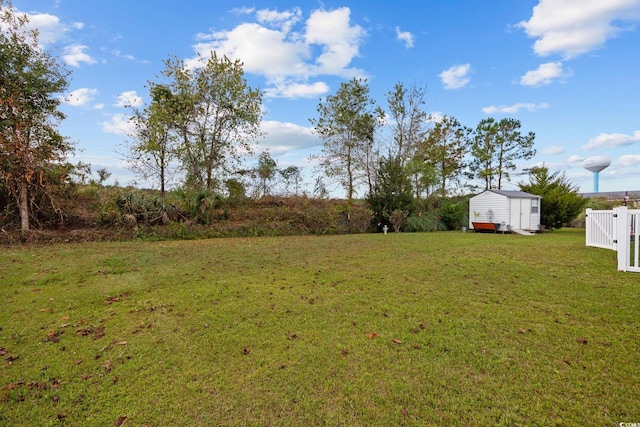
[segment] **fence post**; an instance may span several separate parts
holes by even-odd
[[[592,230],[591,213],[592,209],[590,208],[586,208],[585,218],[586,238],[587,246],[589,246],[592,242]]]
[[[630,238],[629,217],[626,206],[621,206],[623,207],[614,208],[615,223],[617,243],[617,249],[618,271],[622,271],[626,272],[629,264],[630,254]]]

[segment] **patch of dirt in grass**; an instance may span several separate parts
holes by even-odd
[[[0,402],[5,403],[15,402],[16,403],[23,402],[28,399],[31,400],[41,400],[45,398],[50,399],[52,403],[57,403],[59,399],[55,393],[60,388],[62,383],[60,379],[52,377],[42,380],[22,381],[18,381],[7,384],[3,387],[0,396]]]
[[[94,340],[100,339],[100,338],[104,337],[105,333],[105,328],[103,325],[99,326],[90,325],[86,327],[78,329],[76,332],[77,335],[84,336],[92,336]]]

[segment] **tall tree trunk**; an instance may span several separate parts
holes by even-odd
[[[502,179],[503,173],[503,164],[504,160],[503,159],[503,148],[501,145],[498,161],[498,174],[497,172],[498,178],[498,190],[501,190]]]
[[[21,221],[21,231],[25,232],[29,231],[30,227],[29,221],[28,190],[27,182],[23,180],[19,185],[18,204]]]
[[[440,191],[442,198],[446,197],[446,174],[445,170],[446,164],[444,160],[441,163],[441,171],[442,175],[441,179],[441,187]]]
[[[166,194],[165,187],[165,172],[164,155],[160,166],[160,190],[161,204],[163,211],[165,208],[165,192]]]
[[[351,149],[352,148],[348,147],[347,152],[347,172],[348,174],[347,197],[349,204],[352,200],[354,191],[354,181],[352,167],[352,154]]]

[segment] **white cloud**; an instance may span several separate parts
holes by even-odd
[[[305,42],[310,45],[320,45],[323,52],[317,59],[314,73],[340,75],[347,77],[352,77],[361,72],[347,68],[353,58],[358,56],[360,45],[366,33],[364,29],[358,25],[351,26],[350,21],[350,8],[342,7],[331,11],[319,10],[314,10],[306,23]]]
[[[547,56],[553,54],[560,54],[566,59],[573,58],[591,51],[604,45],[608,39],[616,36],[630,27],[622,27],[622,23],[632,23],[640,20],[640,0],[540,0],[538,4],[534,7],[532,15],[528,21],[522,21],[517,25],[525,30],[528,36],[536,39],[533,48],[536,54],[540,56]]]
[[[624,167],[633,167],[640,166],[640,155],[624,155],[619,157],[616,161],[616,165],[618,165]]]
[[[309,98],[318,97],[328,92],[330,88],[325,82],[317,82],[309,84],[298,83],[286,84],[277,84],[273,87],[265,90],[265,97],[270,98],[287,98],[291,99],[304,98]]]
[[[595,148],[608,147],[615,147],[628,146],[638,142],[640,142],[640,130],[636,130],[633,135],[629,135],[618,133],[610,134],[602,133],[596,137],[589,140],[589,143],[583,146],[583,150],[590,150]]]
[[[38,29],[38,38],[39,42],[45,45],[50,45],[63,39],[65,35],[69,30],[68,26],[63,24],[57,16],[44,13],[32,13],[34,14],[25,13],[28,17],[29,21],[26,27],[30,29]]]
[[[269,152],[275,155],[287,152],[293,150],[300,150],[320,146],[323,144],[311,127],[306,127],[287,122],[269,121],[263,121],[261,124],[261,129],[264,133],[265,137],[264,145],[269,147]]]
[[[66,98],[66,104],[77,107],[82,107],[88,105],[95,97],[98,93],[97,89],[84,88],[80,88],[70,92]]]
[[[143,99],[137,95],[136,91],[127,91],[122,93],[117,96],[117,102],[113,105],[115,106],[124,108],[129,107],[140,107],[143,103]]]
[[[529,71],[521,77],[520,82],[521,85],[526,86],[537,87],[551,84],[554,79],[563,78],[567,77],[571,75],[571,71],[564,71],[562,62],[551,62],[542,64],[535,70]]]
[[[198,34],[199,43],[194,46],[194,50],[203,58],[208,58],[213,50],[232,59],[242,59],[245,72],[264,76],[267,80],[267,84],[275,87],[265,89],[274,96],[284,96],[288,94],[294,97],[301,97],[300,93],[305,91],[318,92],[321,88],[319,83],[308,84],[308,78],[324,75],[347,77],[364,77],[364,71],[350,67],[351,62],[359,53],[359,48],[366,33],[360,26],[351,24],[350,9],[345,7],[332,10],[314,10],[299,31],[293,31],[293,27],[302,21],[302,13],[298,7],[283,12],[270,10],[237,9],[236,13],[255,14],[257,22],[243,23],[230,30],[213,32],[208,34]],[[201,66],[197,57],[185,62],[188,67]],[[285,89],[289,85],[293,85],[292,89]]]
[[[404,43],[406,48],[410,48],[414,47],[414,37],[412,33],[405,31],[401,31],[399,27],[395,27],[396,36],[397,40],[402,42]]]
[[[129,121],[129,117],[124,114],[114,114],[109,121],[104,122],[100,123],[102,127],[103,132],[108,133],[124,135],[130,134],[132,130],[132,126]]]
[[[469,74],[471,70],[471,66],[467,62],[467,64],[453,66],[450,68],[441,72],[439,76],[446,90],[447,89],[458,89],[463,87],[467,85],[470,81]]]
[[[582,162],[586,159],[582,156],[578,155],[573,155],[569,157],[567,161],[571,164],[582,166]]]
[[[257,10],[253,7],[239,7],[237,8],[232,8],[231,12],[237,15],[247,15],[252,14]]]
[[[542,150],[542,154],[549,155],[556,155],[564,153],[566,150],[564,147],[560,146],[551,146],[553,147],[548,147]]]
[[[65,62],[70,65],[75,67],[79,67],[81,63],[93,64],[97,61],[84,51],[89,47],[82,45],[69,45],[64,48],[64,53],[62,57]]]
[[[482,111],[487,114],[498,114],[496,113],[513,114],[517,113],[521,110],[526,110],[532,112],[542,109],[546,109],[549,105],[546,103],[535,104],[533,103],[517,103],[510,106],[505,105],[497,106],[491,106],[482,108]]]
[[[300,8],[296,7],[289,11],[279,12],[276,10],[270,10],[266,9],[257,11],[256,17],[259,22],[280,28],[283,32],[288,33],[293,25],[300,21],[302,13]]]
[[[308,46],[300,41],[287,40],[287,34],[281,31],[270,29],[255,23],[242,23],[230,31],[217,32],[210,35],[198,35],[202,42],[194,46],[195,50],[204,58],[209,58],[212,51],[216,51],[218,55],[225,55],[230,58],[239,59],[243,61],[245,72],[263,75],[269,79],[277,80],[290,75],[307,76],[309,67],[304,60],[310,55]],[[186,62],[188,66],[198,66],[198,58]]]
[[[126,54],[117,49],[113,51],[114,55],[120,58],[126,59],[129,60],[135,60],[135,58],[134,56],[130,54]]]
[[[71,30],[80,30],[84,28],[84,24],[81,22],[75,22],[70,25],[64,24],[57,16],[45,13],[28,13],[15,9],[16,14],[25,14],[28,18],[28,22],[25,27],[30,30],[33,29],[38,29],[38,40],[41,45],[45,46],[54,44],[64,40],[67,34]]]

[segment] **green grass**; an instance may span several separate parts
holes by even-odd
[[[164,426],[253,425],[617,425],[621,422],[640,422],[640,274],[616,272],[615,252],[585,247],[583,230],[566,230],[533,237],[452,232],[350,235],[342,236],[224,239],[193,241],[110,243],[1,248],[0,260],[0,348],[0,425]]]

